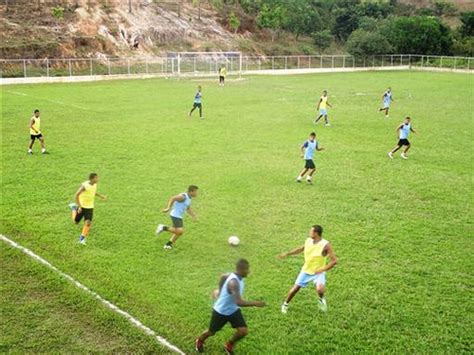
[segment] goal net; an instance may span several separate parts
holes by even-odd
[[[240,75],[242,70],[242,56],[241,52],[169,52],[166,57],[166,72],[176,75],[202,75],[217,74],[220,67],[225,66],[227,70],[228,74],[236,74]]]

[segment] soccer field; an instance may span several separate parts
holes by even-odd
[[[266,300],[268,307],[243,309],[251,334],[236,347],[236,352],[246,354],[384,352],[452,353],[473,352],[473,235],[472,182],[473,142],[472,75],[418,72],[372,72],[284,76],[253,76],[230,82],[222,89],[213,81],[158,79],[2,87],[2,176],[1,233],[24,245],[134,316],[186,352],[193,352],[194,339],[208,326],[212,302],[209,296],[222,272],[232,271],[238,257],[249,259],[251,271],[243,298]],[[2,243],[2,316],[8,320],[0,325],[0,351],[80,351],[157,352],[163,350],[140,331],[26,256]],[[327,275],[328,313],[319,313],[313,288],[309,287],[295,297],[286,316],[280,313],[280,305],[303,263],[302,255],[279,261],[275,255],[303,244],[312,224],[321,224],[340,261]],[[161,212],[170,196],[185,190],[190,183],[200,186],[200,196],[192,202],[199,219],[185,219],[185,233],[171,252],[162,249],[168,235],[154,236],[157,223],[169,223],[169,217]],[[90,172],[97,172],[101,179],[98,191],[108,196],[108,201],[97,200],[87,247],[77,244],[80,228],[71,223],[68,203]],[[294,182],[303,165],[298,148],[314,129],[324,150],[316,154],[317,171],[312,186]],[[395,129],[408,114],[417,132],[409,137],[412,144],[408,160],[386,157],[398,140]],[[35,108],[41,109],[42,127],[49,155],[41,155],[37,144],[33,156],[27,156],[28,122]],[[316,103],[323,88],[329,91],[331,127],[313,124]],[[187,117],[197,85],[202,85],[204,119]],[[395,97],[389,120],[378,113],[382,92],[391,85]],[[220,353],[222,343],[233,331],[228,327],[206,342],[207,353]],[[240,236],[241,245],[233,249],[226,243],[230,235]]]

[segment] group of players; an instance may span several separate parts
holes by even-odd
[[[242,307],[263,307],[267,304],[262,301],[247,301],[242,298],[244,287],[244,278],[248,275],[250,266],[248,261],[240,258],[233,273],[223,275],[220,280],[218,289],[214,290],[212,295],[215,300],[212,311],[210,325],[195,341],[195,350],[203,353],[205,340],[223,328],[225,324],[230,323],[236,330],[232,337],[224,345],[224,351],[228,354],[233,354],[235,343],[247,335],[248,331],[247,325],[240,309]],[[323,238],[323,228],[319,225],[313,225],[309,231],[308,236],[302,245],[290,251],[277,255],[280,259],[304,253],[304,264],[294,283],[281,306],[281,312],[286,314],[291,301],[301,288],[313,283],[317,294],[319,310],[327,312],[327,302],[324,296],[326,281],[326,272],[333,268],[337,262],[337,257],[329,241]],[[184,232],[183,216],[187,213],[193,218],[197,218],[191,207],[192,199],[198,197],[198,186],[190,185],[187,191],[171,197],[162,212],[170,214],[172,225],[159,224],[156,230],[156,236],[166,232],[172,235],[163,247],[167,250],[172,250],[177,240]],[[104,200],[108,197],[97,192],[99,177],[97,173],[91,173],[88,180],[82,183],[74,196],[74,203],[69,204],[72,220],[77,224],[84,218],[84,224],[79,239],[79,243],[85,245],[91,226],[93,215],[95,195]],[[316,169],[313,159],[315,152],[323,150],[316,139],[316,133],[312,132],[301,147],[301,153],[306,165],[295,180],[300,183],[305,175],[308,184],[312,184],[312,177]],[[395,152],[405,145],[402,158],[407,159],[406,153],[410,147],[408,136],[413,130],[410,117],[406,117],[404,122],[397,127],[400,142],[387,154],[392,159]],[[35,110],[29,126],[31,139],[27,154],[32,154],[32,149],[36,138],[40,141],[42,155],[47,153],[43,136],[40,129],[40,110]],[[318,102],[317,109],[319,113],[314,122],[316,124],[324,117],[326,127],[330,125],[328,117],[327,107],[333,107],[328,101],[328,92],[324,90]],[[193,107],[189,113],[190,117],[197,107],[202,119],[202,89],[200,85],[194,97]],[[391,102],[393,101],[390,87],[383,95],[383,107],[379,109],[388,117]],[[219,86],[225,86],[226,71],[224,66],[219,69]]]

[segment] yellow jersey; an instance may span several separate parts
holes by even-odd
[[[326,96],[321,96],[320,109],[326,109],[327,107],[327,103],[328,97]]]
[[[327,257],[323,255],[324,249],[329,242],[327,240],[323,239],[315,243],[312,238],[307,238],[304,248],[304,252],[305,262],[302,271],[307,274],[314,275],[315,271],[325,266],[326,264]]]
[[[82,188],[83,186],[84,190],[79,196],[79,200],[81,207],[85,208],[90,209],[94,208],[94,201],[97,189],[97,184],[91,184],[89,180],[82,183]]]
[[[227,73],[227,71],[225,67],[224,68],[220,68],[219,73],[220,76],[225,77],[226,77]]]
[[[34,130],[30,125],[30,134],[33,135],[37,135],[41,134],[40,128],[40,124],[41,122],[40,117],[36,117],[34,116],[30,119],[34,120],[33,124]]]

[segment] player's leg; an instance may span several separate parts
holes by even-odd
[[[328,114],[324,115],[325,121],[325,125],[328,126],[330,125],[328,119],[328,115],[326,115]]]
[[[230,323],[235,330],[235,332],[229,341],[224,344],[224,351],[228,354],[233,354],[233,350],[236,343],[243,338],[248,335],[248,328],[244,318],[240,309],[228,317]]]
[[[319,121],[323,116],[322,114],[319,114],[315,120],[314,123],[318,123]]]
[[[404,159],[408,159],[407,155],[406,157],[406,153],[407,153],[411,146],[409,143],[408,143],[405,148],[401,155],[402,158]]]
[[[84,222],[79,241],[82,244],[86,244],[86,239],[89,233],[91,226],[92,221],[87,219]]]
[[[31,135],[30,142],[28,148],[28,154],[32,154],[32,149],[35,141],[35,137]]]
[[[309,168],[309,172],[307,177],[307,181],[308,183],[312,183],[312,177],[314,173],[317,170],[314,168],[310,169]]]
[[[285,314],[289,311],[288,310],[289,303],[299,291],[303,286],[299,285],[300,284],[296,284],[292,286],[292,287],[289,291],[281,307],[281,312]],[[297,282],[299,282],[300,276],[298,276]]]
[[[223,316],[214,310],[212,312],[209,328],[200,335],[195,341],[195,348],[197,352],[204,352],[204,343],[206,339],[210,337],[215,335],[227,322],[227,317]]]
[[[385,117],[388,118],[389,116],[389,107],[388,105],[385,109]]]
[[[197,107],[196,103],[195,105],[194,103],[193,106],[189,113],[189,116],[191,116],[193,112]]]
[[[399,142],[388,154],[388,155],[392,160],[393,158],[393,154],[399,150],[402,146]]]
[[[41,147],[41,151],[44,155],[46,152],[44,137],[42,135],[39,139],[40,141]]]
[[[202,112],[202,104],[199,104],[199,113],[201,119],[203,117]]]
[[[80,220],[82,217],[81,215],[78,221],[75,221],[79,214],[78,211],[78,207],[75,203],[71,203],[68,205],[71,210],[71,218],[73,222],[77,224]]]
[[[321,311],[326,312],[327,310],[327,303],[324,297],[326,279],[325,277],[325,273],[323,272],[324,273],[317,274],[314,282],[315,288],[318,298],[318,305]]]
[[[300,173],[297,178],[297,180],[296,178],[297,182],[301,182],[301,181],[304,176],[308,171],[309,169],[305,167]]]

